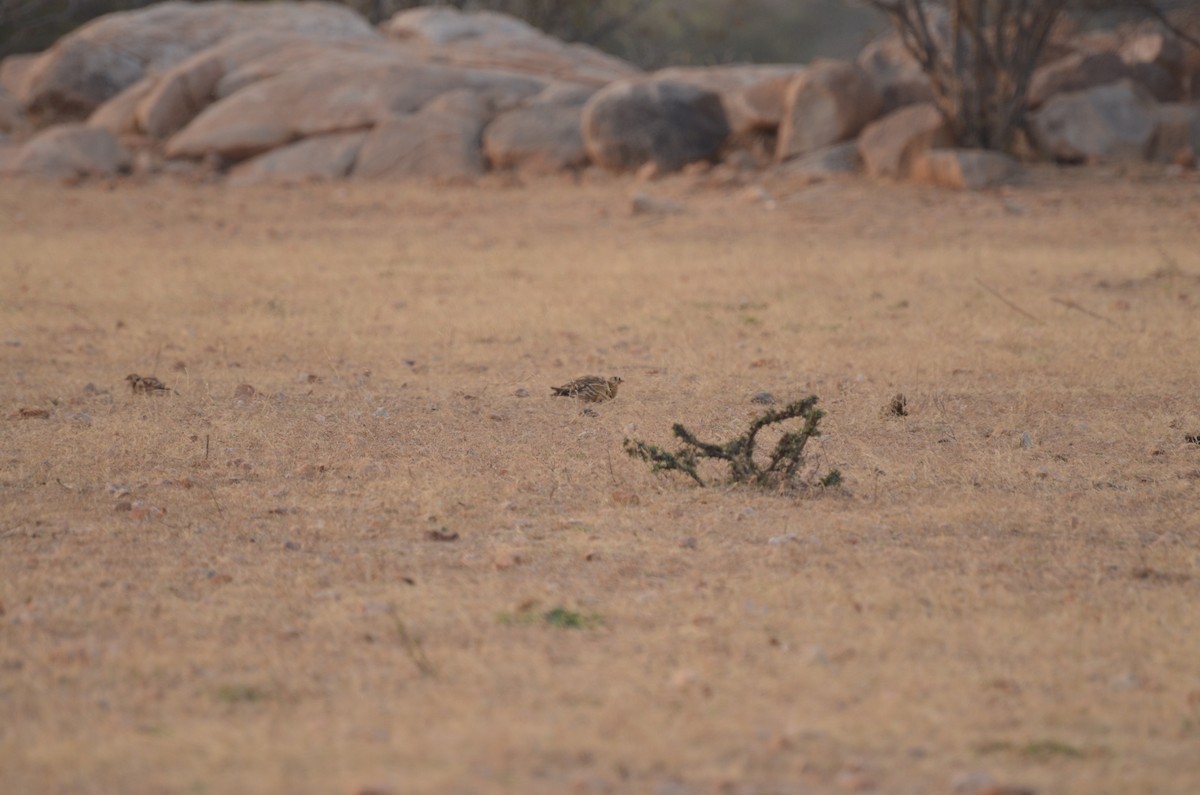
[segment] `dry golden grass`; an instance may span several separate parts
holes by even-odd
[[[1200,431],[1200,185],[1039,173],[1028,186],[1002,195],[957,195],[901,186],[770,183],[778,210],[677,178],[651,187],[688,205],[678,217],[629,218],[622,181],[473,189],[360,185],[258,190],[160,183],[68,188],[8,180],[0,185],[0,787],[12,793],[636,793],[951,792],[983,779],[1048,793],[1186,793],[1200,783],[1200,446],[1184,440]],[[693,487],[683,476],[654,476],[620,450],[626,434],[662,445],[679,419],[708,439],[736,436],[758,409],[748,398],[766,389],[783,401],[817,393],[829,414],[815,460],[846,475],[842,490],[805,496]],[[589,417],[548,388],[588,372],[623,375],[621,394]],[[157,375],[179,395],[132,395],[127,374]],[[909,417],[883,415],[895,393],[908,395]]]

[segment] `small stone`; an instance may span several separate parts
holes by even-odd
[[[510,569],[519,565],[523,562],[523,558],[519,553],[509,550],[500,550],[493,556],[493,564],[496,569],[501,571]]]
[[[374,412],[374,416],[378,418],[387,418],[389,415],[388,410],[383,406],[377,408]]]
[[[984,771],[964,771],[953,776],[951,780],[951,786],[956,795],[974,795],[984,789],[994,785],[994,779],[990,774]]]
[[[631,198],[631,215],[655,215],[678,214],[684,212],[684,206],[677,202],[665,199],[656,198],[644,193],[638,192]]]
[[[772,537],[768,539],[768,545],[779,546],[787,543],[798,541],[798,535],[792,533]]]
[[[760,405],[773,405],[776,401],[775,397],[770,392],[762,391],[754,394],[751,398],[751,402]]]
[[[523,387],[518,387],[514,392],[514,396],[521,398],[528,397],[530,393],[528,389]]]
[[[691,549],[693,550],[698,548],[698,543],[696,538],[691,536],[683,537],[678,540],[678,546],[685,549]]]
[[[291,541],[287,541],[284,545],[284,549],[291,551],[298,551],[301,549],[301,545],[297,542]]]
[[[1020,444],[1022,448],[1032,448],[1034,444],[1033,440],[1031,436],[1028,432],[1023,432],[1021,436]]]
[[[257,394],[257,390],[251,385],[246,383],[242,383],[235,387],[234,393],[234,397],[240,399],[247,399],[252,398]]]

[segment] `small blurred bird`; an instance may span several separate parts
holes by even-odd
[[[602,377],[589,375],[574,380],[562,386],[552,388],[554,396],[575,397],[585,402],[594,403],[602,402],[616,397],[619,385],[624,381],[621,377],[616,376],[606,379]]]
[[[124,379],[130,383],[132,392],[136,394],[140,393],[145,394],[166,394],[175,391],[153,376],[144,377],[137,374],[130,374]]]

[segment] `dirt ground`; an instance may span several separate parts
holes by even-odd
[[[957,793],[1191,793],[1200,787],[1200,181],[1100,171],[1035,172],[1023,187],[972,195],[863,182],[765,183],[775,203],[680,176],[643,189],[684,204],[682,214],[630,216],[628,179],[470,187],[360,185],[241,189],[174,182],[62,185],[0,181],[0,791],[8,793]],[[626,436],[669,447],[672,422],[724,441],[764,409],[749,399],[764,390],[782,402],[815,393],[828,413],[809,464],[843,472],[841,488],[767,492],[745,487],[701,488],[624,455]],[[590,416],[549,388],[584,373],[623,376],[621,393]],[[132,394],[127,374],[157,375],[174,393]],[[897,392],[907,396],[907,417],[884,411]]]

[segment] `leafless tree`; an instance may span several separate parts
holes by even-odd
[[[1124,8],[1148,14],[1187,38],[1172,26],[1163,9],[1150,0],[939,0],[864,0],[890,17],[905,45],[931,81],[935,99],[960,146],[1000,150],[1010,150],[1017,132],[1025,123],[1030,83],[1053,31],[1066,13],[1087,13]]]

